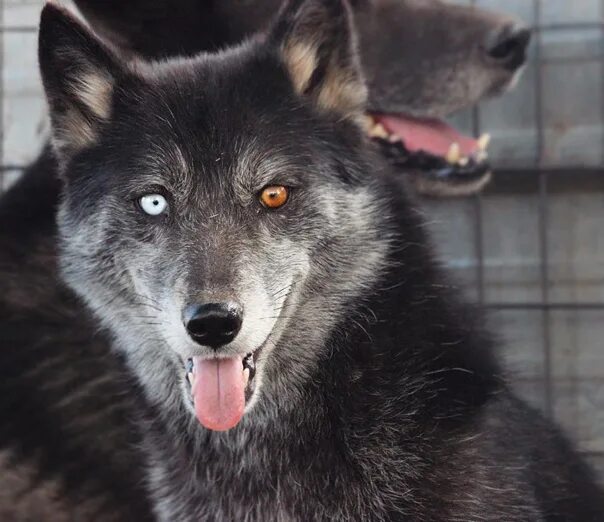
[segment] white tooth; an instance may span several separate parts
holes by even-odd
[[[461,151],[460,147],[458,143],[452,143],[447,153],[446,158],[447,162],[454,165],[458,163],[460,159],[461,155]]]
[[[243,371],[244,387],[248,385],[250,374],[250,370],[249,368],[245,368]]]
[[[487,133],[483,133],[477,141],[477,145],[479,150],[485,152],[488,147],[490,143],[491,139],[491,135]]]
[[[399,136],[392,134],[390,136],[389,134],[388,141],[391,143],[398,143],[402,142],[402,140]]]
[[[384,127],[381,123],[376,123],[369,131],[369,136],[378,138],[387,139],[389,135],[385,128]]]
[[[474,158],[477,163],[480,163],[486,161],[488,158],[488,153],[485,151],[477,151],[479,152],[475,153]]]
[[[195,375],[193,373],[189,373],[188,372],[187,377],[192,387],[195,381]]]
[[[465,157],[461,157],[458,162],[458,163],[461,167],[465,167],[467,166],[469,162],[469,158]]]
[[[371,115],[367,114],[364,117],[364,122],[366,131],[368,132],[372,129],[375,124],[375,120],[374,119]]]

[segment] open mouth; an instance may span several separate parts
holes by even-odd
[[[449,192],[455,195],[455,186],[459,194],[471,192],[471,188],[486,184],[490,176],[491,167],[489,163],[487,150],[491,137],[486,133],[476,139],[462,134],[446,123],[438,119],[421,118],[400,114],[371,113],[367,117],[367,132],[370,138],[378,144],[382,152],[393,165],[415,174],[421,174],[425,182],[448,184],[453,187]]]
[[[188,359],[186,365],[186,380],[189,385],[191,399],[197,419],[204,427],[216,431],[225,431],[235,426],[241,420],[246,405],[253,395],[256,387],[256,364],[262,347],[244,356],[238,356],[227,358],[207,358],[196,356]]]

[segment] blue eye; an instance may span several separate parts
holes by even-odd
[[[138,200],[140,208],[147,214],[152,216],[156,216],[161,214],[165,212],[168,206],[167,201],[165,197],[159,194],[149,194],[144,196],[143,196]]]

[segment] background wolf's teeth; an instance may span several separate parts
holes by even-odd
[[[249,381],[250,374],[250,370],[249,368],[245,368],[243,371],[244,386],[248,386],[247,385]]]
[[[375,122],[374,118],[370,115],[366,114],[364,117],[364,123],[366,131],[367,132],[369,133],[374,126]]]
[[[402,140],[399,136],[392,134],[390,136],[389,134],[388,141],[391,143],[401,143],[402,141]]]
[[[490,143],[491,139],[491,135],[487,133],[481,135],[479,139],[477,141],[477,145],[479,150],[485,152],[488,147]]]
[[[465,157],[461,157],[458,162],[458,163],[461,167],[465,167],[467,166],[469,162],[469,158]]]
[[[481,163],[486,161],[488,158],[488,153],[485,151],[479,150],[476,154],[475,152],[474,158],[477,163]]]
[[[447,162],[454,165],[458,163],[460,161],[461,151],[460,147],[458,143],[452,143],[447,153],[446,158]]]
[[[369,136],[372,137],[386,139],[388,138],[389,134],[381,123],[378,123],[371,127],[369,131]]]

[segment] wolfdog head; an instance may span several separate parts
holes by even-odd
[[[60,161],[64,188],[59,214],[62,271],[65,278],[115,336],[117,346],[125,352],[153,402],[178,409],[189,408],[205,427],[221,431],[233,427],[255,403],[274,404],[300,390],[325,349],[325,338],[339,321],[344,306],[377,278],[388,246],[386,190],[372,167],[361,123],[367,94],[359,69],[349,11],[343,0],[296,0],[286,7],[268,34],[217,54],[157,63],[125,62],[64,10],[50,4],[43,9],[40,31],[40,66],[51,113],[54,149]]]

